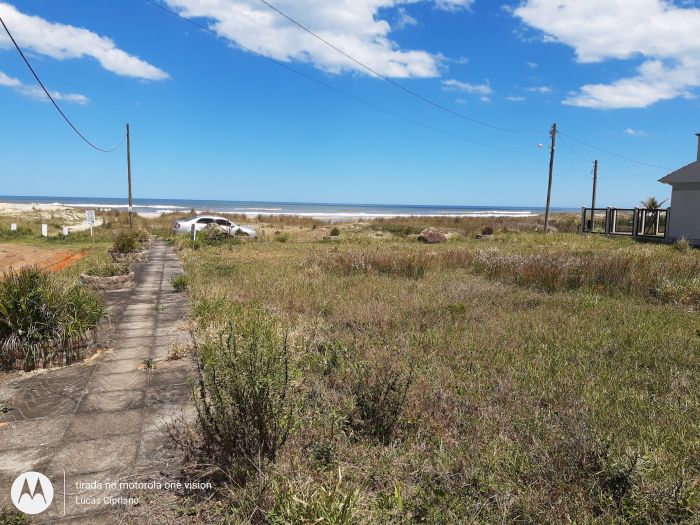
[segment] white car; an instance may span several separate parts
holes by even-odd
[[[193,224],[196,231],[200,231],[210,225],[218,226],[222,231],[230,235],[234,235],[243,234],[252,237],[256,237],[257,233],[254,229],[236,224],[223,217],[206,215],[201,215],[177,220],[174,225],[173,232],[186,234],[191,233]]]

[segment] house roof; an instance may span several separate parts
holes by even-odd
[[[660,182],[673,185],[676,184],[700,182],[700,160],[697,160],[659,179]]]

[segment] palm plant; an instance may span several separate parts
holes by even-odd
[[[644,213],[643,232],[646,235],[656,235],[658,232],[659,210],[667,200],[659,202],[654,196],[651,196],[641,202],[641,207],[645,209]]]
[[[663,201],[659,202],[654,196],[651,196],[641,202],[641,207],[648,209],[653,209],[655,210],[661,208],[667,201],[667,199]]]

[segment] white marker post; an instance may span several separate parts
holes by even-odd
[[[63,226],[63,236],[68,236],[69,234],[69,228],[67,226]]]
[[[91,238],[94,243],[93,232],[93,228],[95,221],[95,211],[93,210],[87,210],[85,214],[86,216],[86,220],[88,223],[90,227],[90,232]]]
[[[10,226],[10,230],[13,231],[17,231],[17,224],[15,223],[11,223]]]
[[[194,249],[196,238],[196,228],[195,224],[192,224],[191,227],[192,237],[193,245],[193,249]]]
[[[48,225],[46,224],[41,224],[41,235],[44,237],[48,237]]]

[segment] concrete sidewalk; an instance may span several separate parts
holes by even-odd
[[[148,260],[135,266],[137,286],[127,291],[109,292],[107,299],[114,330],[111,350],[86,363],[30,375],[11,383],[12,399],[7,400],[12,410],[0,416],[0,505],[13,507],[10,497],[10,485],[18,475],[27,471],[38,471],[48,476],[56,493],[48,510],[33,518],[33,523],[111,523],[125,493],[122,482],[158,479],[158,471],[167,470],[171,447],[164,427],[175,417],[192,415],[191,397],[187,379],[194,369],[189,359],[171,360],[166,359],[174,343],[186,344],[189,335],[177,327],[186,316],[185,294],[175,293],[169,279],[183,272],[178,258],[165,242],[156,242],[150,251]]]

